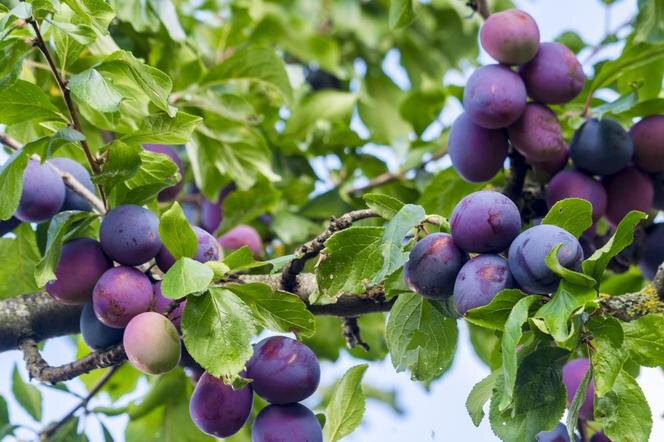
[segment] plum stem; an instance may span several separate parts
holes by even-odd
[[[62,418],[59,421],[52,424],[45,428],[39,435],[40,440],[44,441],[49,439],[51,437],[66,423],[72,418],[79,409],[87,407],[87,406],[90,401],[110,380],[120,367],[119,365],[118,365],[111,368],[95,385],[84,398]]]

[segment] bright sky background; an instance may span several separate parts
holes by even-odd
[[[350,442],[457,441],[480,442],[497,440],[491,431],[486,418],[479,428],[474,427],[465,409],[465,400],[473,385],[488,374],[488,370],[473,353],[465,325],[460,320],[461,328],[459,348],[453,368],[427,392],[423,387],[410,381],[407,373],[396,374],[389,360],[371,365],[364,379],[374,386],[398,391],[400,407],[407,412],[400,417],[381,403],[369,401],[362,426],[345,440]],[[604,8],[600,0],[517,0],[516,4],[534,17],[539,24],[542,40],[550,40],[566,30],[575,30],[586,41],[592,44],[598,43],[604,36],[605,22]],[[664,377],[660,369],[642,369],[639,379],[652,409],[654,424],[651,441],[664,441],[664,423],[661,418],[664,413]],[[9,402],[11,421],[38,430],[44,425],[37,424],[13,401],[11,390],[11,374],[14,364],[18,363],[25,380],[27,378],[19,351],[0,353],[0,392]],[[47,389],[42,389],[44,396],[44,423],[57,420],[76,404],[76,400],[67,395]],[[60,338],[48,342],[45,349],[45,358],[54,365],[73,361],[75,351],[68,338]],[[621,0],[611,8],[610,29],[615,28],[636,13],[636,0]],[[336,364],[324,363],[323,368],[322,385],[329,385],[341,376],[345,370],[359,362],[343,356]],[[122,433],[127,418],[105,419],[118,442],[123,440]],[[404,84],[405,78],[397,65],[397,57],[390,57],[385,64],[397,83]],[[94,419],[89,419],[87,424],[91,440],[95,442],[104,440]],[[442,122],[447,125],[451,123],[460,110],[458,106],[450,105],[443,113]],[[620,49],[614,47],[600,53],[595,59],[614,56]],[[23,440],[32,440],[35,435],[27,431],[19,431]],[[463,75],[450,75],[447,80],[456,82],[463,81]],[[74,380],[71,387],[83,393],[81,384]],[[100,396],[93,404],[107,404],[107,398]],[[396,168],[398,161],[392,157],[390,164]],[[481,61],[489,63],[490,59],[483,54]],[[138,395],[146,389],[144,384],[137,391]],[[583,52],[580,58],[585,59]]]

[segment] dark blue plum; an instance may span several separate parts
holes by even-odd
[[[62,171],[70,174],[89,191],[93,194],[95,193],[95,187],[92,181],[89,173],[82,165],[75,161],[68,158],[59,157],[49,159],[49,162]],[[68,187],[66,187],[66,195],[62,210],[70,210],[89,211],[93,208],[88,201]]]
[[[630,130],[630,135],[634,143],[635,152],[634,159],[636,166],[648,172],[664,172],[664,115],[653,115],[644,118],[633,126]]]
[[[508,152],[508,141],[504,130],[486,129],[473,123],[466,113],[462,113],[454,122],[451,129],[448,142],[448,152],[453,166],[462,178],[470,182],[482,182],[491,180],[502,168]]]
[[[597,221],[605,213],[607,205],[607,194],[602,184],[591,177],[579,171],[573,170],[562,170],[551,179],[547,187],[546,194],[547,206],[550,208],[557,202],[563,199],[570,198],[578,198],[583,199],[591,203],[592,207],[592,217],[593,221]]]
[[[297,403],[285,405],[270,405],[261,410],[257,416],[252,426],[252,442],[323,442],[321,425],[315,415],[306,407]]]
[[[608,197],[605,216],[611,224],[617,225],[629,211],[636,210],[647,212],[652,207],[655,194],[652,178],[636,167],[629,166],[614,174],[605,178],[603,182]]]
[[[468,255],[457,246],[450,235],[445,233],[433,233],[420,240],[410,252],[409,259],[404,266],[404,280],[410,289],[427,298],[434,299],[448,298],[452,295],[456,277],[463,264],[468,260]]]
[[[567,399],[567,405],[570,406],[586,374],[590,367],[590,361],[586,358],[578,358],[568,362],[563,366],[562,373],[562,379],[566,389]],[[594,399],[595,391],[592,377],[587,387],[584,401],[579,410],[579,417],[584,420],[593,420],[594,416]]]
[[[253,399],[252,388],[248,386],[235,390],[230,386],[226,385],[222,380],[213,376],[206,372],[201,377],[197,383],[190,401],[190,414],[193,421],[200,430],[213,436],[223,438],[228,437],[238,432],[246,422],[252,410]]]
[[[536,435],[536,442],[571,442],[565,424],[559,422],[551,431],[545,432],[541,432]]]
[[[594,175],[611,175],[626,167],[630,162],[634,154],[634,144],[629,135],[618,122],[607,118],[600,120],[592,118],[588,120],[575,132],[570,145],[570,156],[575,166]]]
[[[154,213],[142,207],[135,205],[122,205],[113,209],[106,214],[101,224],[100,231],[100,242],[105,253],[114,260],[124,265],[136,266],[147,262],[156,256],[162,246],[158,231],[159,220]]]
[[[491,191],[478,191],[464,197],[455,207],[450,218],[451,234],[456,244],[463,250],[470,253],[497,253],[505,250],[519,233],[521,228],[521,219],[519,211],[515,204],[507,197],[499,192]]]
[[[93,350],[99,350],[107,348],[122,341],[123,337],[124,329],[120,328],[114,328],[106,326],[96,317],[92,302],[89,302],[83,306],[80,318],[80,330],[84,341],[89,348]]]
[[[460,312],[464,314],[471,309],[489,304],[493,299],[497,293],[504,289],[514,288],[514,281],[508,267],[507,261],[499,255],[493,255],[487,254],[474,257],[464,264],[457,276],[454,288],[454,297],[455,303]]]
[[[510,247],[508,255],[508,264],[513,277],[521,288],[530,293],[547,294],[555,291],[561,279],[546,266],[545,259],[552,249],[558,244],[563,243],[558,253],[558,259],[561,265],[572,270],[579,270],[583,257],[583,250],[577,239],[568,232],[561,228],[553,225],[541,224],[530,228],[521,233],[514,241]]]
[[[601,431],[596,433],[590,438],[590,442],[612,442],[610,438],[609,438],[604,434],[605,433]]]
[[[652,280],[656,273],[658,268],[664,261],[664,223],[658,223],[648,229],[643,251],[639,263],[639,267],[642,273],[647,279]]]
[[[7,220],[0,220],[0,237],[4,236],[6,234],[11,232],[17,227],[21,224],[21,220],[20,220],[15,217],[12,217]]]
[[[64,182],[56,170],[48,163],[41,164],[37,161],[30,159],[23,175],[23,187],[19,203],[14,216],[22,221],[27,222],[41,223],[51,218],[59,212],[64,203],[66,194]]]
[[[265,338],[254,346],[254,353],[247,365],[247,377],[253,380],[252,385],[255,392],[264,399],[273,404],[285,404],[299,402],[311,396],[317,388],[320,380],[320,366],[316,356],[311,349],[304,344],[288,337],[280,336]]]

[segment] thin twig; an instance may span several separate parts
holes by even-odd
[[[44,441],[49,439],[51,437],[68,421],[72,418],[79,409],[87,407],[87,405],[90,401],[108,382],[121,366],[119,365],[113,367],[108,371],[79,403],[73,408],[61,419],[57,422],[50,425],[39,434],[40,440]]]
[[[0,143],[1,143],[9,148],[13,150],[17,150],[21,148],[21,143],[20,143],[9,135],[5,133],[0,133]]]

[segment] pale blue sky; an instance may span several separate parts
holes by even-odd
[[[475,428],[467,414],[464,405],[468,391],[489,372],[473,353],[469,342],[466,327],[462,325],[458,352],[452,369],[427,392],[419,385],[411,382],[407,373],[396,374],[388,360],[379,364],[372,364],[367,372],[365,379],[375,386],[398,390],[400,406],[407,412],[402,416],[398,416],[381,403],[368,401],[365,418],[360,428],[345,440],[350,442],[457,441],[480,442],[497,440],[491,431],[486,419],[479,428]],[[598,43],[604,35],[605,21],[604,8],[599,0],[516,0],[517,5],[532,15],[538,22],[543,40],[551,40],[565,30],[575,30],[590,44]],[[654,424],[651,440],[664,440],[664,424],[661,417],[664,412],[664,377],[659,369],[642,369],[639,380],[652,407]],[[11,370],[16,362],[25,376],[20,353],[15,351],[0,354],[0,394],[9,400],[11,420],[35,429],[41,429],[45,424],[37,424],[11,400]],[[58,420],[77,401],[64,394],[43,388],[44,398],[44,422]],[[50,341],[46,346],[45,353],[47,360],[54,364],[64,363],[74,359],[74,349],[67,337]],[[343,356],[337,364],[324,363],[322,383],[326,385],[336,380],[347,368],[359,362]],[[620,0],[612,7],[611,29],[636,13],[636,0]],[[118,441],[123,441],[122,432],[126,418],[105,419]],[[453,104],[446,108],[441,118],[442,124],[449,125],[461,109]],[[92,442],[103,440],[94,419],[89,419],[87,425]],[[405,80],[395,66],[396,57],[386,63],[399,85]],[[597,55],[596,60],[615,55],[620,48],[611,48]],[[462,82],[467,73],[447,76],[447,81]],[[23,440],[30,440],[35,436],[28,431],[19,431]],[[107,399],[101,395],[93,404],[108,404]],[[83,393],[80,383],[73,381],[71,387]],[[387,158],[394,169],[398,164],[398,158]],[[486,56],[482,56],[482,62],[491,62]],[[143,384],[137,393],[144,391]],[[440,127],[431,129],[437,131]]]

